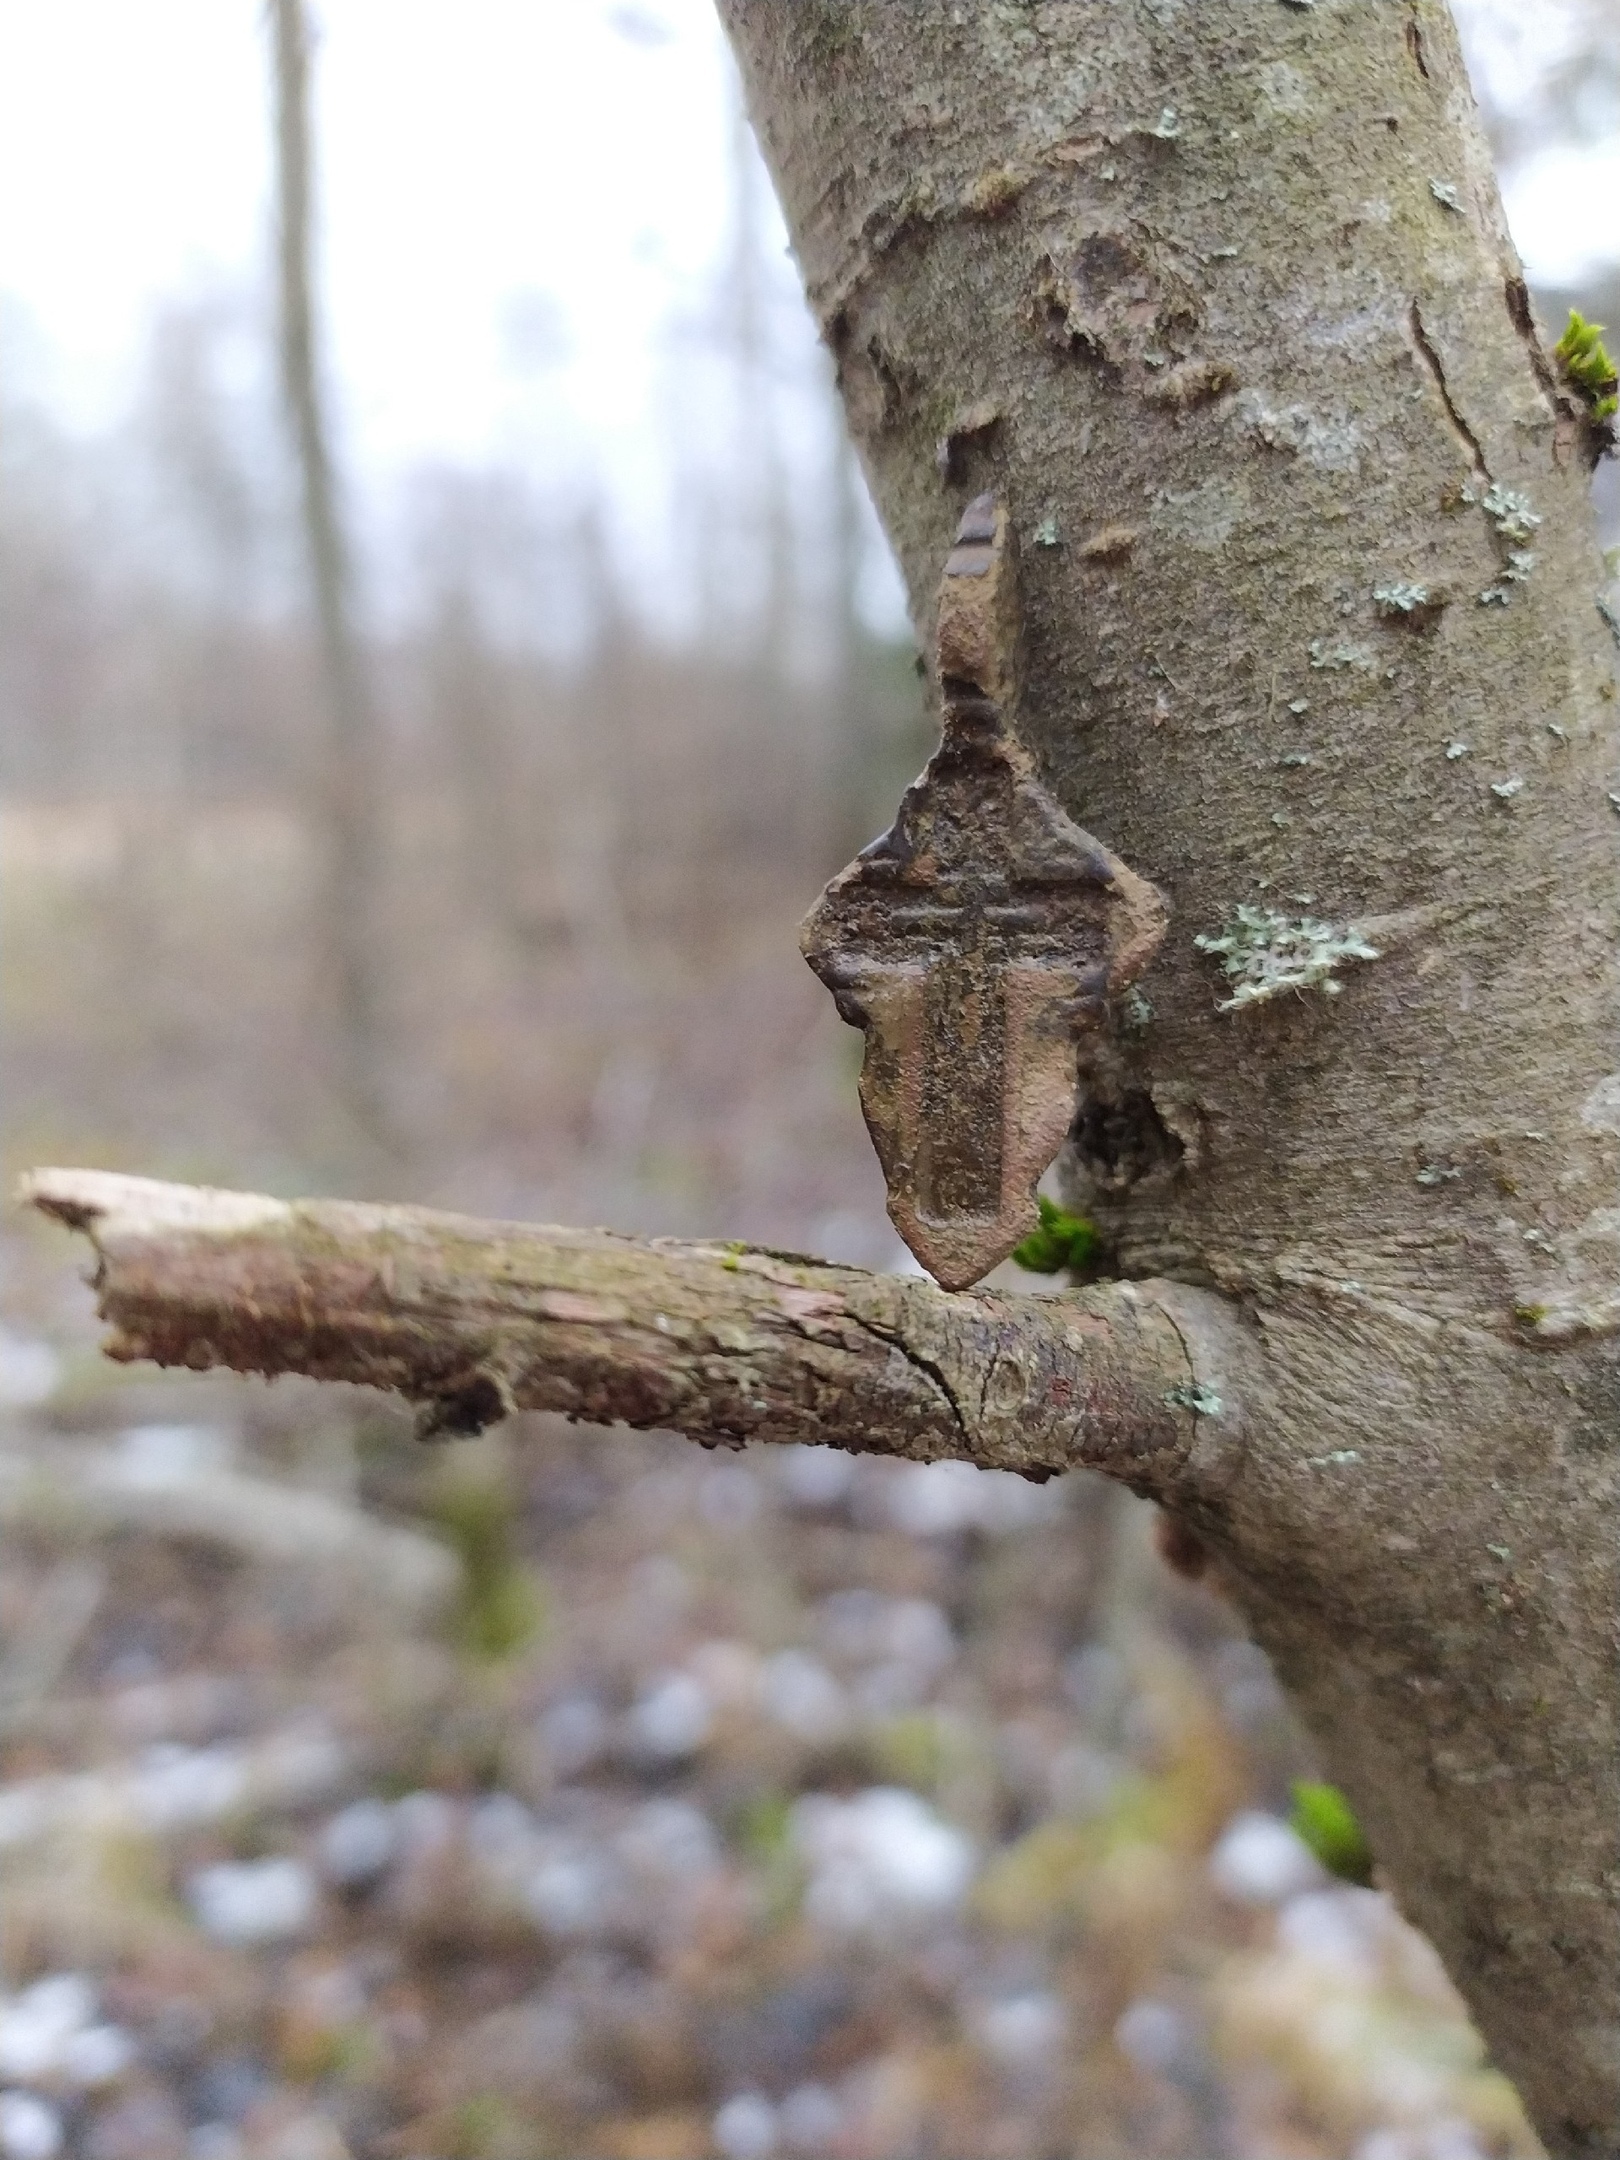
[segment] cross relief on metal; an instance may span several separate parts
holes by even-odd
[[[1010,725],[1017,694],[1018,617],[1013,537],[1004,504],[985,494],[964,512],[942,582],[935,650],[943,720],[941,746],[902,799],[895,825],[832,881],[802,927],[801,947],[847,1021],[865,1032],[861,1106],[887,1181],[889,1216],[915,1257],[948,1289],[967,1287],[1005,1257],[1036,1224],[1035,1185],[1060,1148],[1074,1111],[1077,1036],[1105,1022],[1108,1000],[1145,967],[1164,930],[1161,896],[1072,821],[1042,784]]]

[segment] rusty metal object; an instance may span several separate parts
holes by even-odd
[[[860,1101],[887,1181],[890,1218],[916,1258],[948,1289],[968,1287],[1008,1254],[1036,1224],[1035,1185],[1060,1148],[1074,1108],[1077,1036],[1104,1023],[1109,1000],[1143,970],[1164,933],[1162,897],[1070,819],[1036,776],[1032,759],[1011,730],[1018,689],[1018,620],[1014,539],[1005,507],[987,493],[965,511],[942,580],[935,650],[943,718],[941,746],[903,798],[895,825],[832,881],[802,927],[801,948],[848,1022],[865,1032]]]

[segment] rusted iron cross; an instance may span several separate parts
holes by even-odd
[[[964,512],[942,582],[935,653],[944,724],[939,749],[904,796],[894,826],[832,881],[804,924],[801,941],[808,962],[834,994],[841,1017],[865,1032],[861,1103],[887,1181],[890,1218],[917,1259],[947,1288],[965,1288],[989,1270],[1035,1225],[1034,1186],[1059,1149],[1074,1111],[1076,1035],[1106,1019],[1108,1000],[1145,967],[1164,930],[1161,896],[1069,818],[1036,776],[1030,755],[1010,731],[1017,690],[1018,625],[1014,540],[1004,505],[985,494]]]

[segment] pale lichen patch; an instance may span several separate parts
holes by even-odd
[[[1503,550],[1504,566],[1499,579],[1478,593],[1480,605],[1507,605],[1513,586],[1527,581],[1537,559],[1527,544],[1543,521],[1523,492],[1504,487],[1492,480],[1481,495],[1468,485],[1459,490],[1458,501],[1471,504],[1477,501],[1492,526],[1493,533]]]
[[[1236,986],[1231,996],[1221,1001],[1219,1010],[1232,1011],[1291,992],[1318,988],[1331,997],[1341,991],[1334,973],[1344,961],[1373,961],[1383,956],[1352,926],[1338,927],[1311,917],[1290,918],[1272,910],[1241,903],[1218,935],[1196,934],[1193,942],[1201,950],[1220,957],[1227,978]]]
[[[1529,541],[1542,522],[1541,516],[1533,510],[1529,498],[1522,492],[1504,487],[1493,481],[1480,499],[1480,506],[1492,523],[1499,536],[1508,541],[1521,544]],[[1470,500],[1469,490],[1464,489],[1463,500]]]
[[[1506,565],[1499,580],[1481,591],[1478,598],[1481,605],[1507,605],[1512,585],[1526,582],[1537,560],[1533,552],[1517,548],[1508,550]]]
[[[1447,594],[1410,580],[1390,580],[1374,588],[1372,596],[1375,607],[1384,620],[1412,629],[1424,630],[1433,626],[1447,603]]]

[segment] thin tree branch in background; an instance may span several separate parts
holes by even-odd
[[[317,921],[337,1087],[347,1109],[369,1140],[388,1145],[390,1129],[383,1098],[379,998],[371,916],[380,858],[378,795],[381,766],[379,728],[352,617],[352,561],[339,510],[327,419],[323,406],[312,274],[313,172],[309,110],[309,27],[303,0],[268,0],[274,50],[281,383],[287,421],[300,472],[304,538],[319,635],[326,723],[326,752],[318,815],[324,844]]]
[[[100,1262],[94,1282],[112,1359],[346,1381],[391,1390],[423,1405],[423,1437],[473,1432],[518,1409],[549,1410],[594,1423],[677,1430],[711,1446],[756,1440],[821,1444],[918,1460],[959,1459],[1040,1478],[1085,1464],[1162,1499],[1184,1498],[1198,1417],[1222,1412],[1193,1369],[1187,1314],[1199,1295],[1152,1284],[1109,1283],[1061,1297],[947,1294],[922,1278],[884,1276],[754,1249],[479,1220],[415,1208],[276,1199],[78,1169],[40,1169],[23,1179],[20,1198],[90,1238]]]

